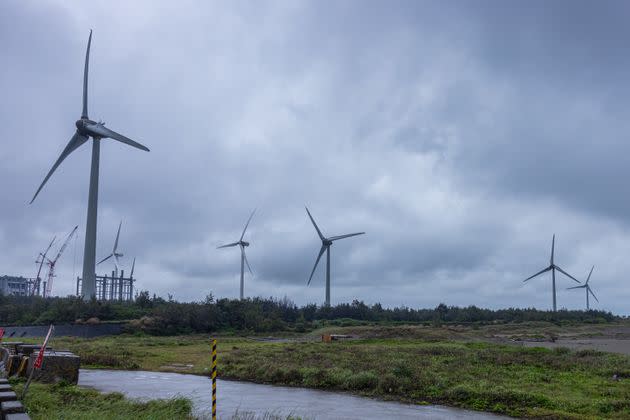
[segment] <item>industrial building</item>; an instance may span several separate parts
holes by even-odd
[[[26,296],[30,294],[31,288],[33,283],[31,279],[23,277],[10,276],[5,275],[0,277],[0,294],[5,295]]]

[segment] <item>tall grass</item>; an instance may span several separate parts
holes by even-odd
[[[193,419],[191,402],[184,398],[176,398],[168,400],[154,400],[146,402],[141,402],[129,400],[119,393],[112,393],[102,394],[97,391],[76,386],[63,384],[49,385],[33,383],[23,403],[32,420],[68,419],[89,420],[97,419],[112,420],[152,420]],[[16,384],[16,391],[20,394],[23,386],[22,384]]]

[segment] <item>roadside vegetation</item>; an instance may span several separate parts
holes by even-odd
[[[488,326],[480,328],[464,328],[407,326],[355,326],[351,327],[329,327],[283,342],[231,336],[219,337],[219,378],[350,392],[361,395],[420,404],[442,404],[521,417],[577,419],[602,418],[630,418],[630,357],[588,350],[529,348],[485,341],[484,337],[489,334],[506,334],[513,329],[508,326]],[[92,339],[56,338],[52,344],[58,348],[68,348],[81,355],[84,367],[153,370],[208,375],[210,367],[210,341],[207,335],[160,337],[136,334]],[[319,334],[328,332],[353,333],[361,330],[361,339],[328,343],[318,341]],[[534,323],[520,326],[517,330],[519,334],[555,331],[558,327],[553,324]]]
[[[91,420],[95,419],[154,420],[193,419],[191,412],[192,408],[190,401],[184,398],[176,398],[169,400],[154,400],[146,402],[141,402],[128,400],[121,393],[111,393],[103,394],[93,390],[65,384],[48,385],[36,383],[31,383],[26,397],[23,402],[32,420],[67,419],[78,419]],[[23,382],[15,384],[15,389],[20,396],[23,387]]]
[[[56,298],[0,296],[0,325],[38,325],[72,323],[124,322],[128,332],[141,332],[153,335],[165,335],[199,333],[234,332],[264,333],[284,331],[301,334],[331,323],[342,326],[353,325],[357,323],[442,325],[447,324],[485,325],[499,323],[545,322],[602,324],[619,321],[619,317],[605,311],[541,311],[534,309],[511,309],[491,310],[472,306],[460,308],[441,304],[431,309],[415,309],[406,307],[384,308],[379,304],[368,305],[358,300],[329,307],[311,304],[299,307],[288,299],[256,298],[243,300],[221,299],[215,300],[211,294],[200,302],[177,302],[170,297],[166,299],[142,291],[134,302],[99,302],[95,300],[86,302],[76,297]]]

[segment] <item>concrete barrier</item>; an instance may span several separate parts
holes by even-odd
[[[64,352],[46,351],[44,354],[43,363],[41,369],[35,371],[33,375],[33,380],[46,383],[56,383],[62,381],[76,385],[78,382],[80,363],[80,357],[70,352]],[[28,366],[26,370],[26,377],[30,376],[35,361],[37,357],[37,353],[32,353],[29,358],[28,362]]]
[[[0,408],[2,412],[2,416],[6,418],[7,415],[25,413],[25,410],[21,402],[16,400],[14,401],[5,401],[0,403]]]
[[[55,337],[66,336],[71,336],[89,338],[107,335],[117,335],[124,332],[125,323],[102,323],[97,325],[75,324],[55,325]],[[13,326],[5,327],[5,339],[8,338],[14,340],[25,337],[44,337],[49,329],[48,325],[42,326]]]
[[[30,417],[26,414],[23,406],[19,400],[18,402],[16,393],[12,390],[11,386],[6,378],[0,378],[0,418],[4,420],[30,420]],[[20,355],[13,355],[18,357]],[[5,375],[6,371],[4,371]]]

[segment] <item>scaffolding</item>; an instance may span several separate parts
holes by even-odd
[[[111,276],[96,276],[96,286],[95,295],[97,300],[102,301],[117,301],[121,302],[126,301],[133,301],[133,284],[135,280],[132,276],[125,278],[124,275],[124,270],[121,270],[119,277],[115,271],[112,271]],[[77,276],[76,289],[77,296],[82,296],[82,279]]]

